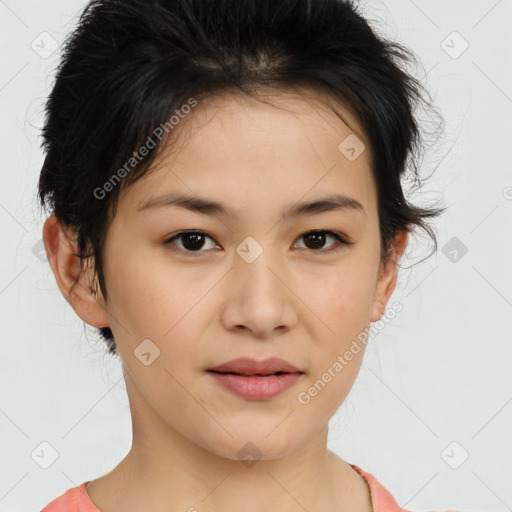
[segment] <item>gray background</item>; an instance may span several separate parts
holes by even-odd
[[[426,157],[423,173],[435,172],[424,190],[409,197],[418,203],[442,200],[450,209],[436,224],[439,240],[439,253],[411,267],[431,251],[424,237],[419,237],[407,251],[396,291],[389,302],[400,301],[404,310],[369,343],[362,368],[352,391],[331,422],[329,447],[344,459],[375,475],[403,507],[417,511],[448,509],[499,512],[512,509],[512,383],[511,379],[512,339],[509,323],[512,311],[512,172],[509,156],[511,147],[509,121],[512,111],[512,0],[430,1],[395,0],[388,2],[361,2],[361,6],[380,32],[403,42],[415,51],[422,65],[414,74],[426,82],[446,121],[445,137]],[[0,203],[0,309],[3,347],[0,367],[0,511],[38,510],[69,488],[107,473],[124,457],[131,444],[131,422],[120,364],[104,356],[103,346],[94,340],[94,329],[85,327],[59,292],[49,265],[41,254],[41,229],[44,221],[34,197],[43,157],[39,139],[43,104],[51,86],[62,40],[74,26],[85,1],[0,0],[0,34],[2,62],[0,70],[0,124],[2,147]]]

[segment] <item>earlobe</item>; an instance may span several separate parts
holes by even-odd
[[[51,215],[44,223],[43,232],[43,240],[48,260],[56,280],[58,287],[65,298],[80,318],[89,325],[100,327],[109,326],[109,319],[99,287],[94,285],[91,265],[84,269],[77,255],[77,246],[73,236],[73,231],[59,222],[55,215]]]
[[[406,246],[408,238],[408,231],[402,230],[396,236],[394,241],[393,250],[387,262],[381,266],[375,290],[374,299],[372,306],[372,311],[370,321],[377,322],[384,314],[388,301],[396,287],[398,271],[398,267]]]

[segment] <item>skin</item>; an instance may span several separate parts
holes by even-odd
[[[367,483],[349,464],[327,449],[328,421],[342,403],[354,383],[364,355],[364,347],[306,406],[298,401],[297,395],[314,384],[370,323],[380,320],[396,284],[398,265],[408,239],[405,230],[397,235],[392,256],[386,264],[381,262],[376,190],[370,167],[369,145],[356,118],[344,107],[336,105],[348,126],[311,90],[270,91],[265,97],[272,105],[233,93],[203,100],[180,125],[181,137],[161,155],[152,172],[121,193],[118,209],[108,228],[104,265],[108,301],[93,281],[91,269],[80,266],[70,232],[62,227],[53,215],[46,222],[42,233],[48,258],[61,292],[81,319],[95,327],[110,326],[123,364],[133,423],[133,442],[130,452],[113,471],[91,482],[86,489],[92,501],[103,512],[167,511],[260,511],[297,512],[372,511]],[[245,400],[221,388],[205,370],[239,356],[283,358],[305,372],[291,389],[268,401]],[[222,202],[239,216],[205,215],[174,206],[137,211],[139,204],[168,192],[192,194]],[[336,191],[357,199],[365,210],[337,210],[286,219],[281,218],[282,206],[320,199]],[[337,231],[354,242],[326,253],[337,241],[330,236],[316,246],[304,234],[314,229]],[[171,245],[164,243],[174,234],[192,229],[207,232],[203,247],[186,253],[187,241],[180,237]],[[248,235],[254,238],[264,251],[253,263],[247,263],[235,250]],[[337,148],[353,132],[368,148],[352,162]],[[133,352],[143,339],[150,339],[160,350],[160,356],[146,367]],[[241,462],[236,452],[249,441],[262,453],[251,467]]]

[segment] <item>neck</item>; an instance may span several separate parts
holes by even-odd
[[[372,512],[369,490],[366,481],[345,462],[327,449],[327,426],[299,448],[285,456],[277,459],[248,461],[223,457],[193,442],[157,419],[146,409],[138,410],[137,404],[131,403],[133,426],[133,442],[130,452],[111,472],[87,485],[87,492],[95,505],[103,512],[139,512],[143,510],[162,512],[172,510],[192,512],[239,510],[246,512],[258,512],[271,509],[276,512],[338,512],[345,509],[354,512]]]

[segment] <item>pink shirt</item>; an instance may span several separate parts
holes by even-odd
[[[86,486],[90,481],[86,481],[79,486],[69,489],[62,495],[47,505],[41,512],[102,512],[92,502],[86,492]],[[374,476],[351,464],[352,467],[364,478],[370,489],[373,512],[412,512],[400,507],[392,496],[377,480]],[[449,512],[455,511],[445,511]]]

